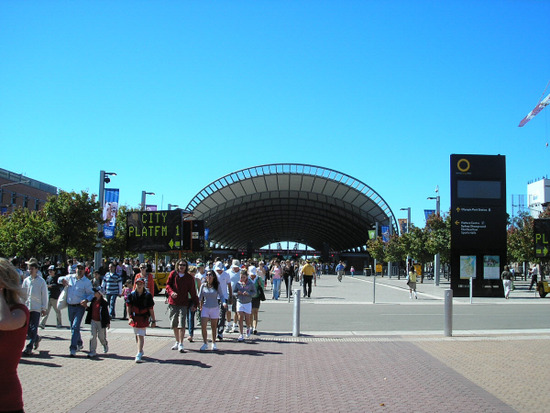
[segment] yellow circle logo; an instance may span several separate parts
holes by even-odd
[[[457,167],[460,172],[467,172],[470,168],[470,163],[467,159],[461,158],[457,163]]]

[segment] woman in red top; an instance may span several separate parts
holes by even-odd
[[[0,378],[0,411],[16,411],[23,412],[23,405],[22,388],[17,373],[17,369],[26,337],[29,318],[29,311],[23,303],[24,292],[20,289],[18,273],[8,260],[0,257],[0,371],[2,371]]]
[[[145,286],[148,292],[150,292],[153,297],[154,297],[155,293],[154,292],[154,288],[155,284],[153,275],[151,273],[147,273],[147,264],[143,263],[141,263],[139,269],[140,269],[140,273],[136,275],[135,280],[139,278],[143,278],[145,281]],[[135,281],[134,280],[134,290],[136,286]]]

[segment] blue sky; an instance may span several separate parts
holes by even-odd
[[[426,199],[439,185],[442,211],[449,210],[449,158],[452,153],[506,154],[509,205],[512,194],[525,194],[528,181],[550,174],[550,107],[521,128],[516,125],[536,105],[550,79],[550,36],[548,29],[550,1],[193,1],[4,1],[0,2],[0,139],[4,150],[0,167],[68,190],[98,192],[100,170],[117,171],[109,187],[120,188],[121,203],[137,207],[143,189],[157,193],[147,201],[167,208],[168,202],[184,207],[205,185],[236,170],[269,163],[307,163],[338,170],[368,184],[382,196],[398,218],[407,218],[403,207],[412,207],[413,224],[424,227],[423,209],[435,209],[435,203]]]

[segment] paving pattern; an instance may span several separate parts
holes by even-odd
[[[109,336],[109,347],[114,352],[90,361],[82,351],[76,359],[67,356],[69,333],[44,334],[40,354],[23,360],[18,370],[24,390],[26,412],[135,412],[137,402],[141,410],[175,411],[199,408],[221,412],[254,411],[413,412],[451,411],[456,412],[530,412],[547,410],[547,402],[544,392],[532,393],[533,383],[545,383],[550,366],[550,334],[512,336],[464,337],[443,338],[438,336],[312,337],[264,336],[239,344],[235,334],[220,343],[218,352],[199,352],[200,342],[186,343],[186,352],[182,354],[171,350],[172,338],[168,336],[149,336],[146,340],[144,364],[134,364],[135,343],[131,333],[118,331]]]
[[[75,359],[68,356],[70,333],[67,329],[48,328],[39,332],[44,338],[34,356],[22,359],[18,370],[24,393],[25,411],[29,413],[172,411],[199,410],[221,412],[250,411],[291,412],[523,412],[548,411],[546,392],[532,390],[547,382],[550,369],[550,329],[460,332],[451,337],[443,337],[442,332],[408,331],[400,335],[389,326],[386,333],[356,333],[357,319],[345,319],[340,322],[349,326],[349,331],[303,331],[301,336],[293,338],[289,332],[267,332],[241,343],[236,340],[238,334],[228,334],[217,352],[200,352],[200,331],[194,343],[185,343],[186,353],[171,351],[173,340],[169,329],[149,329],[145,345],[144,364],[134,363],[136,350],[133,332],[125,323],[117,321],[108,333],[110,352],[95,359],[86,359],[86,352],[80,352]],[[353,292],[331,290],[331,297],[347,296]],[[408,307],[397,303],[391,311],[406,313]],[[83,336],[87,351],[89,332],[84,325]],[[262,316],[267,320],[277,312],[266,311]],[[437,298],[440,290],[432,289],[431,294]],[[311,319],[312,329],[318,321]],[[319,311],[319,321],[325,316]],[[351,290],[354,283],[346,283]]]

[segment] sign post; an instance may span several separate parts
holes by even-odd
[[[507,243],[506,227],[507,223],[506,204],[506,176],[505,157],[500,155],[450,155],[451,175],[451,287],[455,297],[478,296],[504,296],[500,275],[507,260]]]

